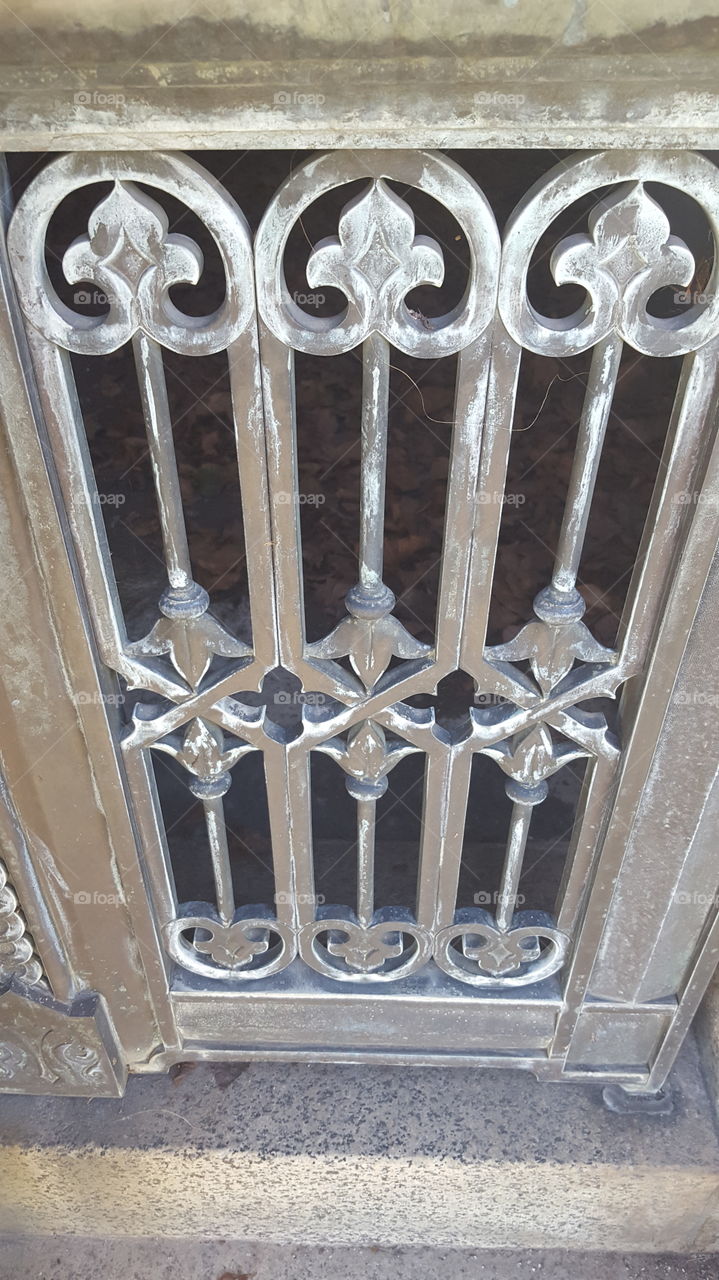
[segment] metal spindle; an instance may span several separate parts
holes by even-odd
[[[596,345],[593,352],[557,549],[551,585],[548,592],[540,593],[540,599],[548,595],[556,605],[562,603],[572,614],[584,606],[576,585],[602,450],[616,385],[623,345],[621,337],[612,333]]]
[[[531,807],[522,803],[514,803],[510,823],[510,829],[497,904],[496,919],[499,929],[506,930],[510,928],[516,904],[518,889],[531,819]]]
[[[387,443],[390,350],[388,341],[378,333],[372,333],[363,344],[363,392],[361,434],[362,462],[362,482],[360,524],[359,584],[363,594],[374,595],[384,590],[382,581],[383,559],[385,487]]]
[[[190,790],[203,804],[216,892],[216,898],[218,913],[223,924],[228,925],[232,922],[235,906],[231,867],[224,814],[223,797],[229,789],[231,779],[229,774],[224,773],[210,780],[196,779],[190,783]]]
[[[510,777],[505,784],[506,793],[513,802],[508,839],[497,902],[496,919],[497,926],[504,931],[511,929],[522,871],[533,807],[545,800],[548,794],[548,786],[544,780],[531,787]]]
[[[372,797],[357,800],[358,859],[357,870],[357,914],[360,924],[364,927],[370,926],[374,912],[374,872],[376,813],[376,799]]]
[[[162,537],[170,589],[184,591],[193,585],[191,564],[183,511],[182,497],[176,459],[162,352],[158,344],[141,331],[137,331],[132,340],[142,405],[146,426],[154,481],[157,494]]]
[[[357,917],[363,928],[370,927],[374,916],[375,878],[374,873],[375,859],[376,811],[377,800],[387,791],[388,779],[382,776],[376,778],[347,776],[345,782],[348,792],[357,801]]]

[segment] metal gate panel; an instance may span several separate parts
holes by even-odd
[[[71,155],[50,163],[24,194],[11,223],[8,245],[39,393],[38,432],[47,433],[78,574],[77,604],[91,615],[108,724],[120,744],[133,832],[147,884],[134,915],[150,912],[144,945],[174,1012],[147,1067],[159,1070],[175,1057],[242,1053],[523,1063],[552,1076],[606,1073],[639,1085],[678,1016],[675,984],[625,992],[600,977],[588,988],[608,915],[628,951],[653,946],[629,909],[635,880],[622,863],[691,623],[700,603],[717,536],[709,505],[717,393],[718,255],[702,301],[666,321],[647,309],[660,288],[690,286],[696,262],[645,183],[672,186],[697,200],[719,244],[719,182],[710,161],[685,153],[605,153],[563,162],[527,194],[501,237],[486,197],[458,164],[435,152],[356,152],[321,155],[298,168],[271,200],[253,246],[243,214],[215,179],[187,157],[151,153]],[[565,358],[593,351],[552,580],[535,597],[534,616],[512,640],[488,646],[487,627],[522,352]],[[390,367],[393,349],[427,361],[457,356],[454,420],[435,640],[421,644],[400,621],[382,571]],[[576,578],[624,343],[647,357],[685,357],[666,446],[615,649],[601,645],[586,627]],[[345,617],[321,640],[307,641],[303,595],[294,363],[296,351],[326,357],[362,349],[360,550],[358,580],[347,584]],[[249,571],[251,643],[231,633],[211,614],[208,594],[192,579],[162,349],[189,357],[227,352]],[[168,577],[155,624],[142,640],[127,639],[69,356],[113,352],[132,343],[154,477]],[[376,812],[392,768],[411,753],[424,762],[424,799],[416,899],[399,908],[377,899],[374,874]],[[496,908],[459,906],[457,895],[472,759],[479,752],[501,769],[513,808]],[[327,907],[316,894],[310,800],[312,752],[328,755],[342,770],[357,812],[357,901]],[[236,901],[222,809],[235,764],[258,750],[264,759],[273,857],[274,904]],[[549,778],[577,759],[589,762],[555,913],[516,909],[533,810],[547,798]],[[204,812],[216,901],[179,903],[150,756],[155,750],[179,761]],[[307,266],[308,286],[339,288],[347,304],[334,318],[312,318],[292,299],[282,263],[290,232],[317,198],[359,180],[365,183],[340,214],[336,235],[312,247]],[[108,179],[114,184],[62,261],[69,282],[91,281],[108,296],[108,315],[90,320],[69,310],[56,295],[45,266],[45,239],[52,212],[69,192]],[[470,267],[464,298],[447,316],[427,318],[405,301],[417,285],[441,285],[445,264],[438,240],[417,234],[408,189],[427,193],[457,219],[469,245]],[[527,274],[537,245],[562,210],[594,192],[605,192],[582,231],[554,245],[552,275],[587,290],[577,313],[558,321],[538,314],[527,296]],[[203,266],[196,244],[168,231],[167,215],[145,188],[166,192],[197,213],[215,241],[225,273],[225,299],[210,317],[184,316],[169,296],[174,283],[197,283]],[[455,732],[409,701],[461,667],[473,676],[480,699]],[[262,688],[270,674],[274,685],[297,677],[305,694],[299,730],[285,730],[242,696]],[[112,709],[112,680],[139,693],[129,726]],[[650,878],[661,915],[677,886],[672,871]],[[621,692],[618,731],[591,703]]]
[[[325,156],[294,173],[269,206],[257,236],[258,289],[263,326],[261,342],[265,389],[279,619],[297,619],[295,625],[280,626],[282,663],[309,689],[326,696],[305,712],[302,736],[287,746],[299,778],[290,823],[301,850],[310,849],[308,750],[327,752],[345,771],[347,788],[357,805],[357,903],[337,910],[317,906],[311,865],[302,857],[296,924],[303,960],[334,980],[379,984],[403,979],[428,964],[441,930],[450,922],[454,909],[451,882],[458,869],[468,781],[468,757],[435,726],[432,711],[416,711],[404,700],[417,693],[434,691],[439,680],[457,667],[471,542],[471,519],[489,359],[488,331],[494,312],[500,241],[489,205],[472,181],[454,163],[432,153],[357,153]],[[346,613],[329,636],[309,645],[304,637],[298,507],[277,500],[279,493],[296,493],[293,351],[330,356],[362,346],[362,457],[358,583],[347,584]],[[384,508],[391,347],[410,355],[434,360],[459,352],[443,553],[434,646],[418,643],[393,614],[395,597],[383,580]],[[416,901],[400,913],[374,900],[374,845],[377,802],[387,788],[387,773],[410,752],[426,756],[422,832]],[[444,270],[440,246],[415,232],[413,213],[389,185],[389,180],[424,191],[451,208],[467,238],[472,264],[465,296],[455,312],[431,324],[400,301],[418,284],[441,282]],[[321,194],[359,178],[370,179],[367,187],[342,210],[337,239],[316,246],[306,267],[310,288],[338,286],[349,300],[345,314],[315,323],[293,302],[284,283],[283,252],[293,225]],[[350,671],[339,665],[340,658],[350,658]]]

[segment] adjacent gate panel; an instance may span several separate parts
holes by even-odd
[[[609,908],[625,949],[652,946],[638,916],[618,913],[615,885],[639,797],[642,758],[648,769],[717,537],[686,496],[705,492],[717,403],[718,254],[701,298],[663,320],[654,300],[662,289],[688,289],[697,264],[646,183],[676,188],[699,203],[715,245],[719,242],[719,186],[714,165],[697,155],[611,153],[564,162],[527,194],[501,237],[486,197],[457,163],[435,152],[357,152],[324,155],[297,168],[269,203],[253,246],[244,216],[225,190],[195,162],[177,155],[71,155],[48,164],[20,201],[8,238],[42,409],[77,567],[79,596],[88,603],[109,701],[117,688],[130,715],[114,717],[165,978],[184,1045],[156,1058],[220,1051],[351,1056],[361,1052],[480,1061],[496,1054],[560,1076],[574,1035],[573,1074],[601,1070],[640,1081],[675,1016],[677,985],[646,983],[625,992],[603,951],[596,987],[588,988]],[[517,636],[488,645],[488,622],[523,352],[563,360],[592,351],[553,571]],[[586,605],[577,585],[593,495],[625,347],[649,358],[685,357],[653,499],[614,648],[600,643],[582,620]],[[457,362],[436,628],[431,643],[418,639],[400,618],[383,570],[391,367],[396,356]],[[346,582],[345,607],[327,635],[308,640],[302,573],[295,354],[331,358],[355,351],[361,359],[359,551],[357,580]],[[226,352],[248,564],[250,631],[242,635],[218,620],[192,570],[162,349],[190,358]],[[153,473],[167,582],[147,635],[130,640],[116,586],[70,356],[100,357],[131,344]],[[377,815],[391,771],[410,754],[423,762],[422,832],[415,894],[401,905],[379,896],[374,864]],[[338,766],[356,809],[356,897],[329,905],[318,894],[311,816],[312,762],[321,754]],[[240,760],[261,752],[270,820],[274,902],[248,900],[233,879],[223,803]],[[511,813],[499,889],[467,905],[459,894],[472,761],[480,753],[502,773]],[[519,892],[533,816],[562,769],[585,762],[582,790],[554,912],[523,902]],[[212,867],[215,900],[179,902],[152,764],[153,752],[173,757],[204,812],[206,837],[194,853]],[[74,312],[57,297],[45,264],[46,234],[55,208],[71,192],[99,182],[112,182],[62,261],[67,281],[94,284],[108,300],[107,314],[92,319]],[[345,301],[335,316],[311,317],[286,285],[284,259],[290,237],[314,202],[353,184],[332,236],[312,245],[305,268],[309,289],[338,289]],[[415,227],[411,190],[450,211],[467,243],[469,266],[463,298],[445,315],[427,315],[410,302],[414,289],[443,284],[447,247]],[[211,316],[184,314],[173,300],[173,286],[199,282],[203,258],[194,240],[173,232],[152,190],[166,193],[199,216],[214,241],[224,271],[225,298]],[[551,276],[586,291],[578,311],[556,318],[540,314],[528,296],[527,273],[559,214],[597,192],[589,217],[552,244]],[[447,723],[416,700],[460,668],[473,676],[478,695],[459,722]],[[626,902],[643,875],[664,902],[675,892],[676,874],[651,875],[648,850],[620,884]],[[300,681],[300,714],[285,724],[267,716],[255,693],[286,699]],[[691,601],[684,626],[676,611],[689,574]],[[607,710],[622,690],[619,717]]]

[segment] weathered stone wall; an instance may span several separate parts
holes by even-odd
[[[278,41],[286,41],[285,57],[307,56],[308,46],[342,52],[355,45],[390,56],[402,51],[433,52],[439,40],[450,50],[455,43],[478,53],[526,53],[532,48],[596,46],[611,42],[627,52],[677,48],[678,38],[684,48],[694,40],[704,48],[708,32],[719,17],[718,0],[633,1],[631,5],[611,7],[585,0],[483,0],[469,5],[466,0],[445,0],[439,9],[435,0],[415,0],[411,6],[392,0],[369,0],[361,6],[349,0],[316,0],[300,5],[294,0],[276,0],[264,11],[250,0],[215,0],[211,11],[198,3],[196,13],[183,11],[179,22],[175,0],[96,0],[91,6],[84,0],[68,0],[60,7],[55,0],[26,0],[13,9],[0,9],[0,30],[17,33],[20,18],[29,37],[34,32],[69,32],[79,42],[104,29],[123,36],[137,36],[167,27],[160,56],[167,57],[169,49],[180,46],[184,32],[197,23],[224,33],[224,56],[238,58],[256,53],[253,43],[243,53],[239,46],[233,49],[230,32],[244,30],[266,57],[268,44],[278,57]]]

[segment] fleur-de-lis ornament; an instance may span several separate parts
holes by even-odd
[[[116,180],[111,191],[96,207],[89,219],[87,236],[80,237],[68,248],[63,259],[64,274],[70,283],[89,281],[96,283],[106,295],[112,320],[122,316],[130,333],[138,326],[151,333],[155,326],[155,318],[171,285],[182,283],[196,284],[199,280],[203,261],[199,247],[187,237],[168,233],[168,219],[162,207],[131,182]]]
[[[403,308],[405,296],[414,288],[422,284],[441,285],[444,277],[444,264],[441,249],[431,237],[415,236],[414,215],[408,205],[396,195],[383,179],[375,179],[367,189],[345,207],[339,221],[339,236],[326,239],[317,245],[308,259],[306,274],[310,288],[331,286],[342,290],[365,321],[368,329],[385,333],[389,321]],[[406,324],[419,329],[423,323],[404,306],[403,317]]]
[[[341,621],[327,637],[308,646],[308,654],[313,657],[330,658],[349,656],[351,665],[368,691],[372,690],[387,669],[393,656],[408,659],[424,658],[431,653],[431,647],[415,639],[389,610],[378,616],[368,616],[360,601],[354,606],[351,591],[347,598],[348,609],[357,608],[359,616],[351,614]],[[390,610],[394,602],[394,596],[390,592],[391,598]]]
[[[641,318],[652,295],[663,287],[687,285],[693,277],[695,265],[693,255],[681,239],[670,234],[669,220],[659,205],[646,191],[641,180],[620,186],[599,204],[588,217],[589,235],[577,234],[565,238],[557,247],[551,257],[551,270],[557,285],[572,283],[586,287],[591,295],[599,329],[605,333],[614,328],[628,341],[632,341],[632,331],[636,320]]]

